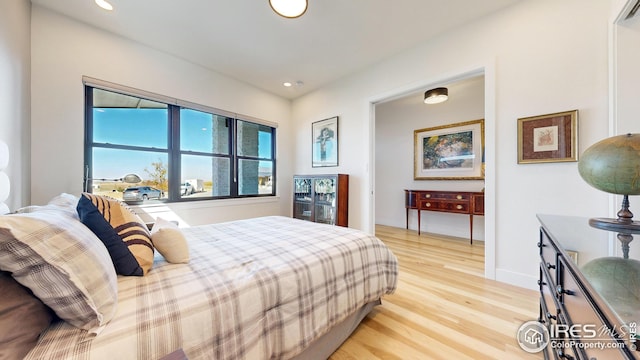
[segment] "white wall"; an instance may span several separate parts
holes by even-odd
[[[640,14],[636,14],[636,16],[628,20],[621,19],[613,28],[614,35],[613,40],[613,89],[614,98],[612,104],[615,123],[612,136],[627,133],[640,133],[640,101],[638,101],[638,86],[640,82],[640,72],[637,67],[640,62]],[[635,258],[640,258],[640,236],[635,235],[630,247],[630,257]],[[640,214],[640,196],[630,196],[630,207],[637,220]],[[612,200],[610,217],[615,217],[615,212],[619,210],[622,199],[622,196],[611,196]],[[622,252],[618,241],[614,239],[613,242],[616,255],[621,256]],[[622,3],[613,9],[620,9],[624,7]]]
[[[640,62],[640,13],[633,18],[622,21],[616,26],[617,35],[616,42],[616,69],[615,78],[616,84],[617,134],[632,133],[640,133],[640,101],[638,101],[638,84],[640,84],[640,73],[637,69]]]
[[[426,105],[423,101],[424,90],[402,98],[377,104],[375,110],[375,223],[397,227],[406,227],[406,215],[404,199],[404,189],[442,190],[459,191],[481,191],[484,187],[484,181],[474,180],[414,180],[412,172],[414,159],[414,130],[480,119],[484,119],[484,76],[477,76],[450,84],[441,84],[448,88],[450,97],[446,102],[434,105]],[[423,212],[420,230],[464,238],[469,238],[469,216],[465,215],[430,212]],[[474,216],[474,239],[484,240],[484,217]],[[417,229],[417,212],[413,209],[409,214],[409,229]]]
[[[495,190],[495,219],[486,218],[484,223],[495,222],[495,239],[484,240],[495,241],[495,277],[499,280],[534,288],[539,259],[537,246],[538,230],[537,213],[548,213],[603,217],[607,212],[607,196],[584,183],[577,172],[577,163],[517,164],[517,118],[575,109],[580,109],[579,127],[580,151],[606,134],[608,127],[607,36],[610,5],[609,1],[553,0],[523,1],[505,10],[453,32],[449,32],[422,45],[293,102],[293,117],[296,121],[296,173],[314,172],[310,164],[310,123],[334,115],[340,115],[340,165],[335,171],[351,174],[350,224],[355,227],[371,230],[372,192],[369,171],[371,154],[370,141],[370,101],[384,95],[402,91],[416,84],[425,84],[480,68],[490,69],[485,80],[492,86],[486,86],[485,120],[494,127],[487,135],[487,172],[495,171],[495,183],[486,186]]]
[[[11,211],[28,204],[30,200],[29,190],[30,168],[29,150],[30,86],[30,43],[31,5],[29,0],[5,0],[0,3],[0,140],[6,142],[9,148],[10,156],[9,166],[6,171],[11,181],[11,194],[6,202]]]
[[[188,204],[169,205],[167,211],[173,211],[191,225],[269,214],[289,215],[291,210],[291,162],[289,156],[292,147],[290,119],[290,102],[222,75],[115,35],[75,21],[34,4],[32,19],[32,57],[31,138],[32,172],[31,195],[33,204],[43,203],[60,192],[79,194],[82,188],[83,168],[84,99],[82,79],[83,75],[124,85],[278,123],[277,136],[277,171],[279,180],[277,186],[278,199],[228,202],[226,208],[216,201],[200,202],[192,209]]]

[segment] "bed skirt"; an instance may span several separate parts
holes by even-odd
[[[303,352],[291,359],[293,360],[326,360],[343,344],[356,329],[364,318],[372,311],[375,306],[381,305],[380,299],[368,303],[355,312],[340,323],[335,326],[327,333],[316,340],[307,348]]]

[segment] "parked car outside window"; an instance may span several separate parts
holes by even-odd
[[[188,182],[186,182],[181,184],[181,195],[190,195],[194,193],[195,191],[193,185]]]
[[[163,196],[163,192],[160,190],[152,187],[146,186],[139,186],[135,187],[130,187],[125,190],[123,194],[123,200],[128,201],[137,201],[151,199],[159,199]]]

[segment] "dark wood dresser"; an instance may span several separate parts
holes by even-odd
[[[473,215],[484,215],[484,192],[478,192],[437,191],[434,190],[405,190],[406,228],[408,229],[408,225],[409,210],[413,209],[418,211],[418,223],[417,230],[420,235],[421,210],[463,214],[469,215],[470,237],[470,243],[472,243],[473,237]]]
[[[540,306],[539,321],[548,331],[548,345],[543,349],[545,359],[585,359],[589,360],[632,359],[640,359],[640,353],[636,349],[634,333],[636,324],[640,322],[640,294],[628,290],[613,273],[607,272],[605,264],[635,259],[624,259],[607,256],[611,234],[607,231],[591,228],[586,218],[548,215],[537,215],[541,225],[538,246],[541,260],[539,274]],[[629,301],[629,295],[636,300]]]

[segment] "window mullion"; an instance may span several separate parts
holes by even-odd
[[[93,149],[93,88],[86,85],[85,90],[85,138],[84,155],[83,178],[83,192],[86,192],[92,185],[90,180],[93,176],[93,171],[92,167],[93,159],[92,153]]]
[[[237,131],[237,119],[227,118],[230,123],[230,130],[229,148],[231,159],[230,165],[231,167],[231,177],[232,183],[230,197],[237,197],[239,192],[238,191],[238,170]]]
[[[169,122],[170,124],[168,137],[169,141],[168,173],[169,191],[169,201],[175,201],[180,200],[181,168],[180,136],[180,106],[169,105]]]
[[[271,151],[272,173],[272,184],[271,195],[276,195],[276,178],[277,180],[276,171],[277,168],[276,163],[276,129],[272,127],[271,132]]]

